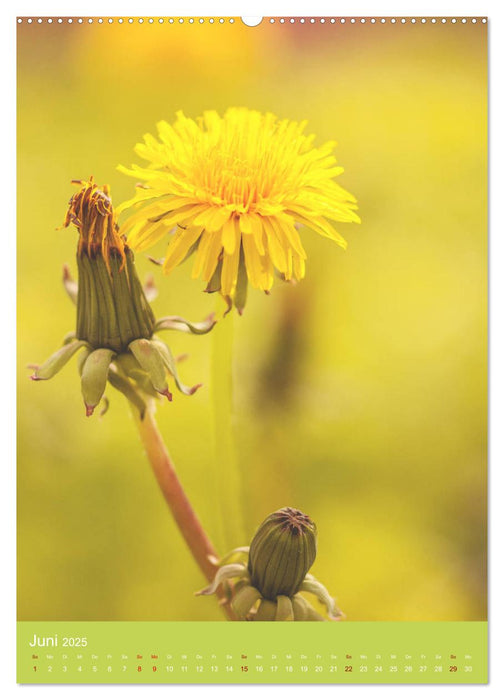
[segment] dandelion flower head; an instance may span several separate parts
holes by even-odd
[[[136,251],[145,250],[170,233],[163,271],[168,273],[194,253],[192,276],[207,282],[206,291],[219,291],[241,311],[245,303],[247,283],[266,292],[272,288],[275,270],[285,281],[296,281],[304,278],[306,255],[298,229],[303,225],[346,248],[346,243],[330,221],[359,222],[355,198],[333,179],[343,172],[333,154],[335,143],[330,141],[319,147],[313,146],[314,136],[305,134],[306,122],[297,122],[243,108],[229,108],[222,118],[216,111],[207,111],[196,121],[179,112],[173,126],[165,121],[158,122],[158,139],[148,133],[135,148],[136,154],[147,162],[146,166],[118,167],[121,171],[140,180],[134,198],[122,204],[118,211],[129,210],[130,214],[121,230]]]

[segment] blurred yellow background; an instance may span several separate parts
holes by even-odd
[[[75,325],[75,312],[61,286],[61,265],[74,262],[76,231],[58,228],[73,190],[69,180],[94,175],[98,183],[110,183],[115,204],[133,195],[133,181],[116,171],[116,164],[138,161],[132,146],[161,119],[172,121],[177,109],[194,118],[207,109],[247,106],[295,120],[307,119],[318,144],[336,138],[338,161],[347,169],[338,182],[358,197],[362,225],[337,227],[349,242],[348,252],[304,229],[302,235],[308,255],[307,279],[296,287],[276,283],[270,298],[252,289],[243,318],[234,318],[234,431],[241,490],[233,494],[214,463],[211,385],[212,336],[164,335],[176,353],[190,353],[180,372],[186,383],[204,382],[204,388],[191,399],[176,393],[173,404],[159,404],[158,419],[184,485],[219,550],[245,544],[267,513],[288,504],[311,514],[319,528],[319,553],[312,572],[328,587],[349,620],[481,620],[486,613],[486,26],[472,25],[268,24],[248,29],[237,19],[234,24],[105,24],[18,25],[18,310],[19,314],[18,493],[18,615],[20,620],[222,620],[214,600],[193,597],[204,582],[175,528],[143,453],[125,399],[110,388],[111,407],[106,417],[86,419],[74,361],[50,382],[31,383],[26,365],[46,359]],[[157,315],[178,314],[197,321],[215,308],[215,298],[201,293],[204,285],[191,280],[189,267],[180,266],[168,279],[141,254],[137,263],[142,278],[153,270],[161,293],[153,305]],[[220,522],[232,496],[243,514],[244,536],[231,516],[223,536]],[[163,255],[164,244],[149,253]]]

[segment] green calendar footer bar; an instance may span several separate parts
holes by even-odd
[[[318,624],[314,623],[144,622],[17,622],[17,681],[24,684],[93,683],[152,683],[156,684],[185,683],[284,683],[412,683],[477,684],[487,683],[487,622],[350,622]]]

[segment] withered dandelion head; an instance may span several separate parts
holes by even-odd
[[[87,413],[89,417],[103,398],[107,384],[122,392],[143,418],[148,400],[159,395],[172,399],[168,384],[168,376],[172,378],[180,392],[187,395],[193,394],[201,385],[187,386],[180,381],[175,359],[169,347],[155,334],[160,331],[176,330],[198,334],[208,333],[216,323],[212,316],[200,323],[191,323],[178,316],[169,316],[156,320],[149,302],[155,297],[156,291],[152,282],[142,287],[136,271],[133,254],[119,230],[108,186],[98,187],[92,179],[73,181],[80,189],[70,200],[64,223],[65,227],[72,224],[78,229],[77,262],[79,277],[78,285],[72,278],[65,265],[63,281],[68,294],[77,307],[76,330],[66,336],[63,346],[41,365],[32,365],[34,380],[48,380],[59,372],[74,355],[79,352],[78,365],[81,378],[81,389]]]
[[[286,282],[304,278],[306,254],[298,230],[299,226],[305,226],[345,248],[347,243],[330,222],[359,222],[355,198],[336,183],[334,178],[343,172],[333,154],[335,142],[328,142],[319,147],[313,146],[314,136],[304,134],[306,122],[279,120],[272,114],[241,108],[229,108],[222,118],[216,111],[207,111],[196,121],[179,112],[173,126],[164,121],[158,123],[158,139],[148,133],[135,148],[137,155],[147,161],[147,166],[118,167],[121,171],[140,180],[135,197],[122,204],[118,210],[132,210],[120,232],[128,235],[128,243],[137,251],[146,249],[174,230],[164,261],[164,270],[167,274],[194,252],[193,278],[202,277],[207,284],[206,292],[219,291],[241,311],[245,305],[247,283],[266,292],[272,288],[275,269]]]
[[[98,187],[91,176],[89,180],[73,180],[72,184],[81,187],[70,199],[66,216],[63,225],[67,228],[71,223],[76,227],[79,233],[78,252],[79,257],[85,251],[88,257],[95,256],[99,251],[109,270],[111,253],[119,256],[123,264],[125,263],[125,248],[124,237],[120,235],[115,214],[110,197],[110,190],[108,185]]]

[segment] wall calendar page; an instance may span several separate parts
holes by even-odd
[[[17,681],[21,684],[486,684],[487,668],[487,18],[479,16],[272,17],[24,16],[17,18],[18,336]]]

